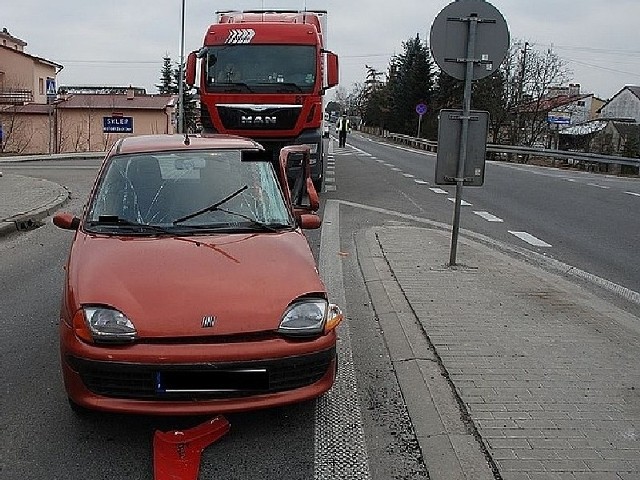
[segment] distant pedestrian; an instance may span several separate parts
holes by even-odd
[[[339,136],[339,147],[345,147],[347,134],[350,130],[350,122],[345,113],[338,120],[337,124],[337,128]]]

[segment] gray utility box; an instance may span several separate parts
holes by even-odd
[[[437,157],[435,179],[436,185],[455,185],[457,176],[461,148],[462,110],[442,109],[439,115],[439,123]],[[486,148],[489,119],[489,113],[485,111],[479,111],[471,110],[470,115],[463,186],[482,186],[484,181]]]

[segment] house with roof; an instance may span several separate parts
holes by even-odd
[[[624,87],[599,109],[599,118],[615,119],[640,123],[640,86],[628,85]]]
[[[595,119],[598,110],[606,103],[591,93],[581,93],[579,84],[570,84],[566,86],[550,87],[547,93],[539,99],[533,100],[522,105],[519,110],[523,130],[525,143],[549,147],[554,146],[553,142],[557,143],[557,131],[568,126],[577,125]]]
[[[30,54],[25,51],[26,42],[10,34],[4,27],[0,34],[0,105],[11,105],[31,103],[40,104],[47,104],[47,97],[55,94],[55,87],[56,75],[63,69],[62,65],[47,59]]]
[[[152,95],[144,93],[144,88],[130,88],[122,93],[103,93],[61,94],[55,104],[56,151],[61,153],[89,151],[106,151],[117,139],[127,136],[147,134],[170,134],[175,132],[175,117],[176,95]],[[106,89],[107,92],[119,91]]]
[[[134,135],[164,133],[174,133],[176,96],[170,95],[148,95],[143,87],[94,87],[88,86],[56,88],[56,75],[63,69],[62,65],[24,52],[26,42],[10,34],[5,27],[0,34],[0,154],[38,154],[95,151],[105,151],[120,137]]]
[[[559,149],[573,150],[610,155],[616,155],[640,158],[640,86],[625,86],[598,110],[598,118],[594,120],[559,130]]]

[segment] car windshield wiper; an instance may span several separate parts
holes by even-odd
[[[157,225],[143,224],[135,222],[119,217],[116,215],[100,215],[97,220],[89,221],[90,226],[105,226],[128,227],[139,230],[143,230],[172,235],[175,233],[170,230]]]
[[[252,225],[261,229],[276,232],[280,229],[285,228],[292,228],[291,224],[272,223],[270,224],[262,222],[256,219],[241,213],[217,207],[217,210],[228,214],[237,216],[245,219],[252,223]]]
[[[216,202],[209,206],[197,211],[179,218],[173,221],[173,225],[177,224],[196,217],[208,212],[219,210],[220,205],[221,206],[243,192],[248,189],[248,185],[244,185],[244,186],[240,188],[226,197]]]

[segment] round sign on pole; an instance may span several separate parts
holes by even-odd
[[[457,79],[465,79],[468,60],[467,56],[469,21],[477,21],[473,75],[472,80],[476,80],[489,76],[498,69],[506,56],[509,47],[510,37],[507,23],[498,9],[491,4],[483,0],[457,0],[444,8],[438,15],[432,25],[430,35],[430,44],[433,57],[437,64],[444,72]]]
[[[420,103],[418,104],[417,104],[415,109],[417,114],[421,116],[425,114],[427,112],[428,108],[424,103]]]

